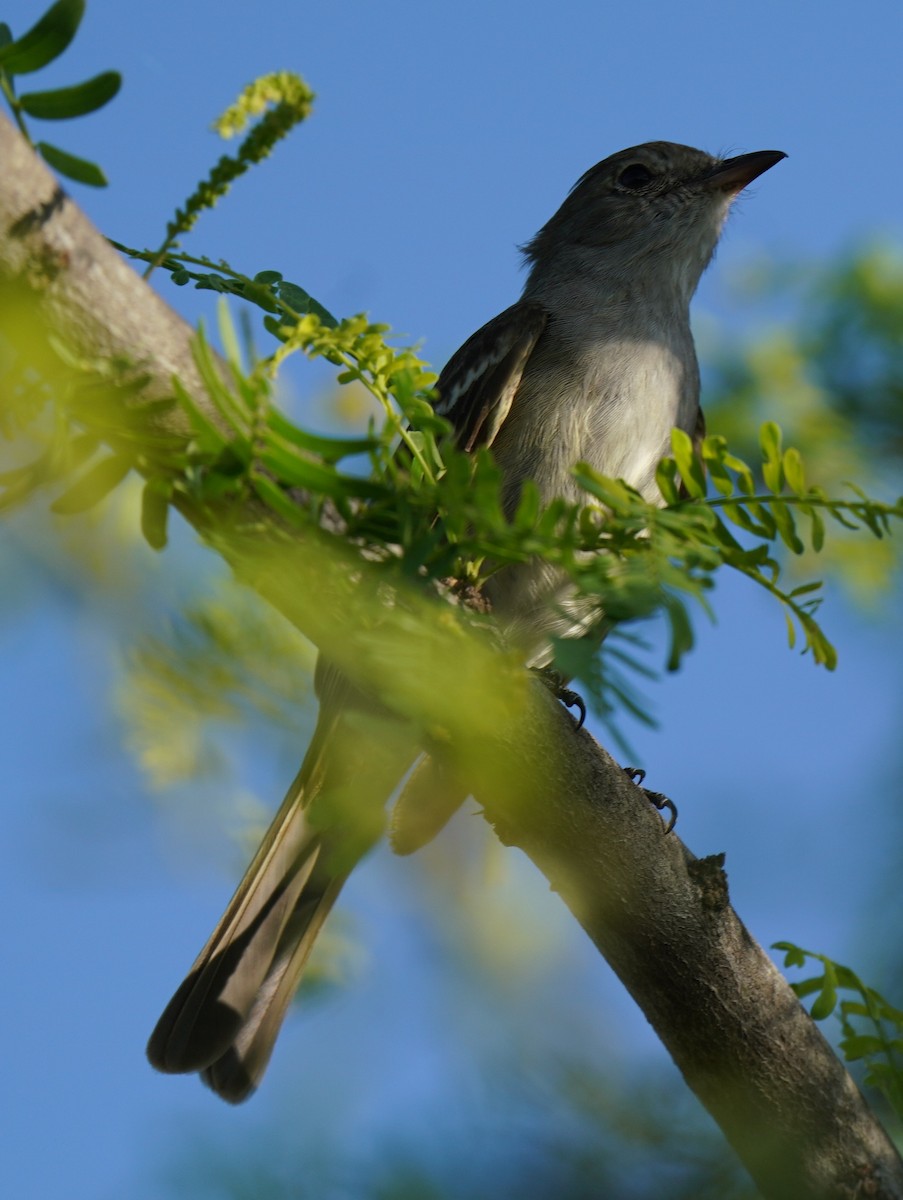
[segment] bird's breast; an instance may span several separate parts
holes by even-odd
[[[572,467],[582,460],[604,475],[625,480],[650,500],[659,499],[654,476],[658,462],[670,452],[670,434],[675,425],[692,434],[697,421],[699,382],[695,352],[688,331],[686,341],[611,339],[578,347],[552,344],[533,357],[493,449],[506,481],[506,505],[513,508],[525,478],[534,479],[545,503],[560,495],[574,501],[585,497],[572,478]]]

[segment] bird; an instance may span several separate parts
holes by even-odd
[[[771,149],[722,158],[678,143],[656,140],[612,154],[585,172],[550,219],[522,249],[528,270],[521,298],[474,333],[450,359],[438,377],[436,408],[451,424],[456,445],[467,452],[489,447],[501,473],[503,509],[513,515],[525,480],[532,480],[542,501],[583,499],[571,469],[580,460],[607,477],[621,478],[652,503],[663,504],[655,483],[656,466],[669,453],[672,428],[682,429],[698,442],[704,435],[699,372],[689,315],[690,301],[715,250],[732,202],[743,189],[787,155]],[[362,761],[354,724],[345,718],[355,691],[337,669],[321,659],[316,678],[321,713],[303,764],[220,921],[158,1021],[146,1048],[151,1065],[166,1073],[197,1073],[223,1099],[238,1104],[256,1091],[318,934],[351,871],[383,833],[382,808],[411,763]],[[592,619],[589,608],[569,595],[560,574],[550,565],[535,561],[502,567],[484,585],[495,619],[531,666],[550,662],[550,638],[584,636]],[[374,800],[366,814],[347,800],[363,777]]]

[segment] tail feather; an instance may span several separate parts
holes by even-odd
[[[307,828],[299,792],[291,790],[221,919],[186,978],[162,1014],[149,1040],[147,1051],[151,1064],[161,1071],[175,1073],[201,1071],[225,1053],[252,1011],[257,995],[271,971],[284,934],[320,854],[320,836]]]
[[[256,1087],[268,1063],[276,1037],[317,936],[351,870],[381,835],[384,825],[384,804],[413,758],[411,737],[399,725],[358,709],[340,711],[332,704],[324,704],[311,746],[301,768],[225,912],[184,981],[166,1007],[149,1040],[147,1052],[151,1065],[167,1073],[201,1072],[205,1083],[234,1104],[246,1098]]]
[[[280,946],[248,1016],[226,1052],[201,1072],[201,1078],[212,1090],[231,1103],[241,1103],[256,1089],[268,1064],[278,1033],[298,985],[316,939],[346,879],[345,875],[332,879],[321,889],[311,880],[312,896],[305,895],[286,927]]]

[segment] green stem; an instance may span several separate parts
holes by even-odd
[[[5,71],[0,70],[0,88],[12,111],[13,117],[22,135],[33,150],[34,144],[29,134],[22,115],[20,104],[13,88],[9,81],[9,77]]]

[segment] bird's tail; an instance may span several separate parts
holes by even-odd
[[[167,1073],[199,1072],[206,1083],[225,1100],[238,1104],[255,1090],[266,1067],[283,1020],[317,936],[351,870],[378,838],[383,828],[383,804],[407,765],[396,755],[378,753],[361,762],[361,730],[338,714],[322,716],[306,759],[227,908],[188,975],[163,1012],[148,1042],[147,1053],[152,1066]]]

